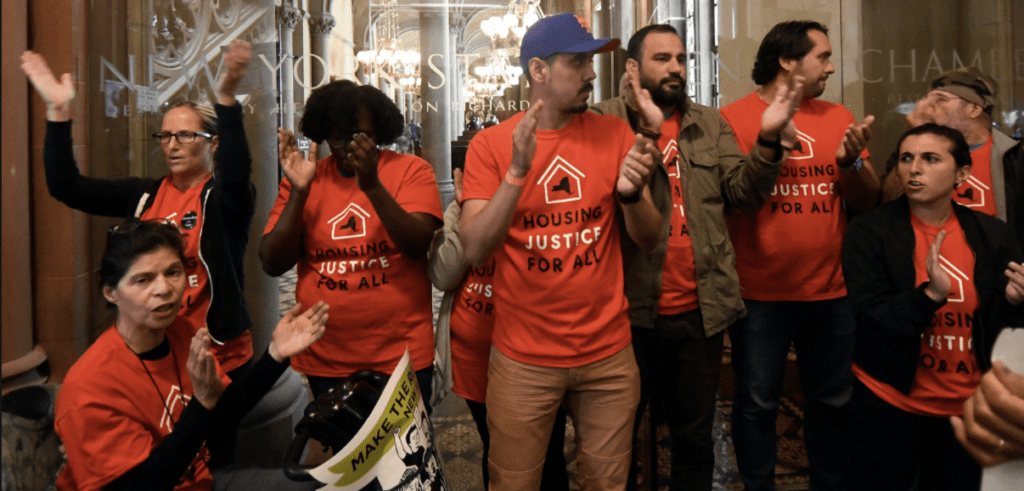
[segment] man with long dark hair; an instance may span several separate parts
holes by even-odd
[[[790,344],[795,346],[805,402],[805,434],[811,470],[811,486],[815,489],[845,489],[847,408],[853,385],[851,362],[854,345],[854,326],[840,262],[842,241],[848,221],[843,206],[854,212],[874,205],[880,182],[865,157],[873,116],[868,116],[859,125],[846,107],[818,99],[824,92],[827,79],[836,70],[830,60],[832,50],[826,27],[814,21],[787,21],[774,26],[761,43],[753,69],[753,81],[760,86],[752,94],[722,109],[722,115],[734,129],[741,149],[750,149],[759,138],[756,115],[768,107],[768,97],[795,75],[805,78],[798,112],[792,117],[798,135],[765,205],[758,211],[731,215],[729,233],[736,247],[736,264],[748,316],[730,328],[736,381],[736,401],[732,417],[738,468],[747,490],[773,489],[776,457],[776,417]]]

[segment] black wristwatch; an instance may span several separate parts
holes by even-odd
[[[771,141],[765,139],[758,133],[756,144],[764,148],[774,151],[774,160],[778,160],[781,156],[783,148],[784,148],[781,141],[781,135],[778,136],[776,140]]]
[[[618,194],[620,203],[625,204],[633,204],[639,202],[642,194],[642,188],[638,192],[631,196],[625,196],[620,193]]]

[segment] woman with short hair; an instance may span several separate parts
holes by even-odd
[[[323,300],[331,306],[332,322],[323,341],[294,360],[294,368],[306,375],[315,396],[324,392],[352,373],[366,368],[391,373],[407,348],[425,401],[429,401],[434,349],[432,330],[431,286],[425,270],[427,252],[434,232],[441,224],[441,206],[433,169],[423,159],[379,148],[401,136],[404,121],[398,108],[377,88],[337,80],[312,92],[299,126],[311,141],[308,159],[304,158],[291,131],[278,130],[280,159],[284,176],[259,249],[263,267],[270,276],[279,276],[298,264],[296,298],[305,303]],[[316,162],[317,143],[327,140],[331,155]]]
[[[134,220],[111,227],[99,273],[104,297],[118,311],[114,325],[100,336],[73,365],[66,376],[56,401],[55,426],[69,458],[56,483],[59,490],[140,489],[210,490],[212,486],[210,467],[229,461],[239,420],[266,394],[289,365],[289,358],[305,349],[323,334],[328,309],[322,302],[303,312],[298,304],[278,322],[267,351],[253,367],[225,388],[228,380],[212,353],[208,328],[199,329],[187,318],[179,315],[186,286],[185,254],[181,234],[171,222]]]
[[[843,248],[843,270],[858,329],[853,368],[857,381],[850,406],[852,446],[851,490],[910,489],[916,480],[919,489],[979,489],[980,468],[956,442],[948,419],[961,414],[964,402],[978,385],[983,373],[990,368],[990,355],[997,333],[1005,326],[1019,325],[1024,319],[1024,276],[1019,262],[1021,255],[1006,223],[952,202],[954,189],[970,175],[971,160],[968,145],[958,130],[930,123],[907,131],[899,142],[897,170],[905,195],[856,219],[847,231]]]

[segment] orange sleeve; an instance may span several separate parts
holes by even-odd
[[[504,178],[502,169],[510,165],[511,153],[511,135],[509,135],[506,143],[503,139],[491,138],[491,134],[480,133],[471,140],[466,157],[463,190],[463,204],[466,200],[475,199],[481,199],[490,200]],[[506,158],[499,160],[493,147],[497,145],[508,149]],[[492,136],[505,136],[499,133]]]
[[[425,160],[412,156],[406,156],[409,160],[403,180],[398,190],[395,194],[395,198],[399,205],[408,213],[425,213],[440,219],[444,216],[441,207],[439,191],[433,169]]]
[[[290,182],[287,177],[282,176],[279,188],[279,192],[273,207],[270,212],[266,226],[263,234],[265,235],[271,232],[276,224],[290,195],[290,191],[291,187]]]
[[[68,459],[67,464],[57,483],[60,489],[74,489],[85,490],[100,489],[144,461],[154,446],[151,434],[137,422],[126,417],[114,408],[95,402],[87,402],[69,411],[56,421],[55,428],[65,447]]]

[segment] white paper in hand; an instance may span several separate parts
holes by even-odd
[[[1020,491],[1024,482],[1024,460],[1017,460],[983,469],[981,491]],[[996,341],[992,354],[992,361],[1001,361],[1011,370],[1016,373],[1024,373],[1024,328],[1007,328],[1002,331]]]

